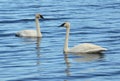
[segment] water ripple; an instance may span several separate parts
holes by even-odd
[[[120,10],[119,12],[120,5],[118,0],[113,1],[95,0],[92,1],[88,0],[79,0],[75,1],[67,0],[40,0],[42,1],[34,0],[21,0],[17,1],[9,0],[1,0],[0,3],[0,28],[1,26],[0,33],[0,71],[0,80],[3,81],[39,81],[37,80],[50,81],[48,80],[55,81],[59,80],[62,81],[68,81],[73,80],[78,81],[82,80],[87,81],[87,80],[92,81],[97,81],[95,80],[102,81],[119,81],[119,72],[120,74],[119,68],[120,46],[119,47],[120,41],[119,25],[120,19]],[[109,50],[101,54],[81,54],[77,55],[71,54],[65,55],[63,52],[65,36],[66,32],[65,28],[60,28],[57,26],[68,20],[71,24],[70,34],[69,41],[69,48],[80,43],[88,42],[97,44],[108,49]],[[20,38],[14,36],[17,31],[32,28],[30,29],[35,29],[35,21],[34,17],[35,13],[39,13],[43,14],[44,18],[40,20],[41,31],[43,35],[42,39],[32,38]]]

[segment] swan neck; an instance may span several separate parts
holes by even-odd
[[[69,49],[68,46],[68,42],[70,29],[68,26],[66,29],[66,34],[64,47],[64,52],[67,53]]]
[[[40,28],[39,19],[37,18],[35,20],[36,22],[36,26],[37,36],[40,37],[42,36]]]

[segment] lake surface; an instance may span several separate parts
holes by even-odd
[[[0,81],[119,81],[120,79],[120,0],[73,0],[18,0],[0,0]],[[65,21],[69,21],[71,23],[71,27],[69,41],[69,48],[80,43],[90,42],[99,45],[108,49],[108,51],[106,51],[102,54],[67,54],[67,55],[63,53],[63,49],[66,29],[57,27]],[[43,15],[45,19],[40,20],[41,29],[43,36],[41,39],[29,38],[23,38],[15,37],[15,33],[18,31],[28,29],[35,29],[35,23],[34,19],[37,12]]]

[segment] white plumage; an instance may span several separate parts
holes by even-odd
[[[41,31],[40,31],[39,18],[43,18],[43,16],[39,14],[36,14],[35,18],[36,26],[36,30],[23,30],[16,33],[16,36],[21,37],[42,37]]]
[[[88,53],[101,52],[105,50],[107,50],[107,49],[97,45],[89,43],[82,43],[84,44],[80,44],[75,46],[70,49],[69,48],[69,52],[70,52],[73,53],[71,52],[78,53]]]
[[[68,22],[66,22],[61,25],[62,26],[66,27],[66,35],[64,47],[64,52],[67,53],[101,53],[103,51],[107,50],[107,49],[97,45],[90,43],[85,43],[77,45],[69,49],[68,46],[68,42],[70,27],[70,23]]]
[[[16,35],[22,37],[33,37],[37,36],[37,32],[34,30],[24,30],[17,32]]]

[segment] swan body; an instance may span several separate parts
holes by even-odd
[[[36,37],[37,36],[37,32],[34,30],[23,30],[18,32],[17,31],[16,36],[23,37]]]
[[[64,52],[67,53],[101,53],[103,51],[107,50],[107,49],[97,45],[90,43],[85,43],[77,45],[71,48],[68,48],[68,42],[70,27],[70,23],[68,22],[66,22],[61,25],[59,26],[64,26],[66,29],[66,34],[64,48]]]
[[[84,44],[80,44],[75,46],[68,50],[68,51],[72,53],[72,52],[75,53],[96,53],[101,52],[105,50],[107,50],[107,49],[97,45],[89,43],[82,43]]]
[[[35,18],[36,24],[36,30],[23,30],[16,33],[16,36],[21,37],[42,37],[41,31],[40,31],[39,18],[43,18],[43,16],[39,14],[36,14]]]

